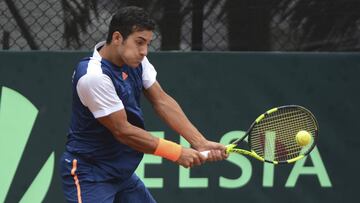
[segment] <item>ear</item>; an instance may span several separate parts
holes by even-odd
[[[116,31],[112,34],[112,42],[117,45],[121,44],[123,42],[123,38],[120,32]]]

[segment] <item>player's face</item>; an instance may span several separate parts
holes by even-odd
[[[119,50],[120,51],[120,55],[124,63],[134,68],[138,66],[146,55],[147,55],[148,51],[148,46],[149,46],[153,36],[153,32],[151,31],[146,30],[142,31],[136,31],[129,35],[125,41],[123,41],[121,46]]]

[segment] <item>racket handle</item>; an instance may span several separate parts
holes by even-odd
[[[208,158],[208,154],[211,152],[208,150],[200,152],[201,154],[207,158]]]

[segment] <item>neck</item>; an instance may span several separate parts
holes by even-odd
[[[113,46],[109,45],[110,44],[106,44],[100,49],[99,53],[101,57],[120,67],[123,65],[124,65],[124,63],[120,56],[119,56],[113,53],[116,53],[116,51]]]

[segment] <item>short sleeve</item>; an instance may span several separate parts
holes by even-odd
[[[149,61],[147,58],[148,57],[145,57],[142,62],[143,71],[142,76],[143,86],[146,90],[147,89],[152,86],[155,82],[156,81],[156,77],[157,73],[154,67]]]
[[[77,84],[77,92],[81,101],[84,106],[88,107],[90,111],[91,111],[95,118],[103,117],[108,115],[116,111],[123,109],[124,107],[122,102],[118,96],[112,81],[107,75],[103,74],[87,74],[80,78]]]

